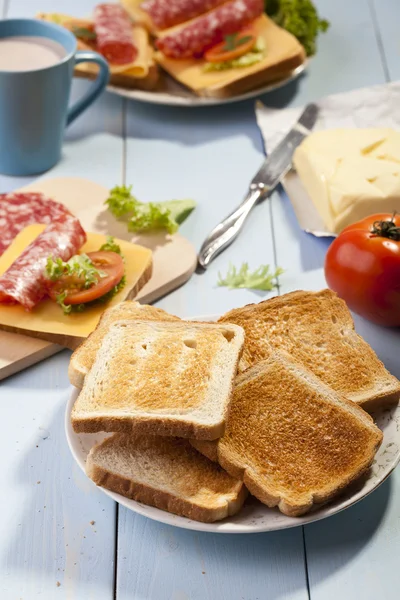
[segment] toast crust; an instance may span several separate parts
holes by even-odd
[[[80,419],[76,415],[72,419],[72,424],[73,428],[76,433],[95,433],[99,432],[114,433],[125,433],[139,435],[147,435],[172,436],[183,438],[192,438],[200,440],[215,440],[219,438],[223,435],[225,427],[225,417],[217,423],[212,425],[195,423],[189,420],[188,417],[186,421],[171,417],[161,417],[156,415],[153,417],[147,417],[135,416],[133,422],[132,417],[112,416],[103,416],[97,416],[87,417]]]
[[[197,521],[209,523],[217,521],[236,514],[242,506],[247,496],[247,491],[244,485],[232,480],[231,494],[224,493],[225,501],[218,506],[206,506],[202,503],[181,497],[174,493],[159,489],[149,484],[144,484],[109,470],[97,464],[95,458],[96,446],[88,454],[86,465],[86,472],[95,484],[126,497],[150,506]],[[215,478],[218,478],[218,471],[215,471]],[[117,435],[112,438],[121,437]]]
[[[400,382],[388,372],[368,343],[356,333],[353,320],[345,302],[329,289],[318,292],[296,291],[241,308],[231,310],[220,318],[218,322],[238,324],[244,328],[246,335],[242,358],[238,370],[243,371],[258,362],[267,358],[276,350],[283,350],[292,355],[295,360],[303,364],[334,389],[365,409],[370,410],[398,402],[400,395]]]

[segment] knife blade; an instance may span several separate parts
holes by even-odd
[[[226,218],[213,229],[202,244],[198,257],[198,262],[202,269],[206,269],[212,260],[234,241],[242,229],[245,222],[253,207],[272,192],[282,178],[291,168],[293,154],[298,145],[307,137],[315,124],[318,114],[318,106],[314,104],[308,104],[301,114],[299,119],[288,133],[265,160],[251,181],[247,195],[241,204]]]

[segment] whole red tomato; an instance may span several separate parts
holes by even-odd
[[[336,292],[346,302],[350,309],[369,320],[382,325],[391,326],[400,326],[400,215],[377,214],[366,218],[344,229],[331,245],[326,255],[325,268],[325,275],[329,287]]]

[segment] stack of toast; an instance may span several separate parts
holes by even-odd
[[[138,501],[199,521],[213,522],[237,513],[245,501],[248,492],[270,507],[278,507],[281,512],[293,517],[305,514],[315,505],[327,502],[368,470],[382,441],[382,434],[366,411],[387,404],[397,403],[400,396],[400,382],[388,372],[370,347],[355,331],[351,316],[345,304],[332,291],[296,292],[231,311],[214,323],[183,321],[156,308],[128,300],[107,310],[96,329],[72,355],[69,371],[70,380],[80,391],[71,414],[72,427],[78,433],[109,432],[114,434],[91,449],[87,459],[86,471],[96,484]]]

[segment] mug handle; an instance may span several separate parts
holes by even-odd
[[[78,100],[73,106],[69,108],[67,116],[67,126],[71,123],[87,108],[92,104],[105,88],[109,79],[109,67],[107,61],[99,54],[93,51],[77,51],[75,55],[75,65],[84,62],[90,62],[98,64],[100,69],[95,81],[81,99]]]

